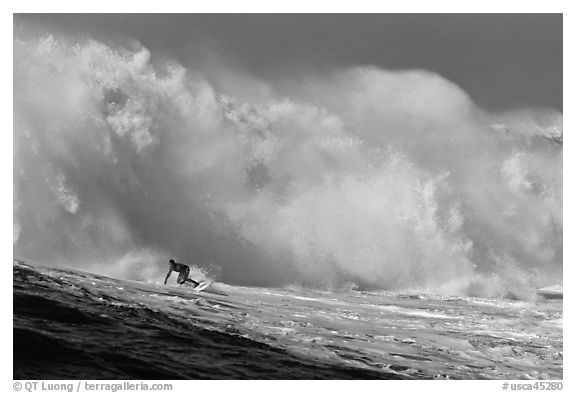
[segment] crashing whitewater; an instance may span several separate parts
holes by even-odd
[[[290,285],[333,290],[348,288],[396,290],[467,296],[530,298],[536,288],[562,282],[562,114],[550,109],[530,108],[502,113],[487,113],[454,83],[425,70],[388,71],[371,67],[359,67],[288,79],[258,80],[222,65],[217,86],[208,75],[151,52],[137,43],[116,43],[59,35],[39,35],[20,25],[14,32],[14,248],[15,257],[135,280],[156,281],[164,274],[168,257],[193,265],[227,283],[273,287]]]

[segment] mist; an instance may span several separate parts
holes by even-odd
[[[298,285],[333,290],[345,288],[428,291],[433,293],[481,296],[522,296],[535,288],[562,281],[562,113],[544,107],[494,113],[482,109],[456,84],[428,70],[386,70],[371,66],[339,68],[263,81],[225,64],[216,53],[205,66],[194,70],[164,56],[157,56],[136,41],[103,41],[60,33],[40,34],[20,25],[14,34],[14,256],[39,263],[76,268],[137,280],[162,280],[169,257],[214,273],[217,279],[231,284],[270,286]]]

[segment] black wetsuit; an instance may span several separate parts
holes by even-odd
[[[164,284],[166,283],[172,272],[172,271],[179,272],[177,279],[177,284],[182,284],[187,281],[192,283],[197,286],[199,283],[187,277],[190,273],[190,269],[189,266],[180,263],[170,262],[170,269],[165,279]]]

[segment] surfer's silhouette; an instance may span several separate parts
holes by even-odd
[[[173,270],[174,271],[179,273],[177,279],[177,283],[181,285],[186,282],[189,282],[197,286],[200,284],[198,282],[188,278],[189,273],[190,275],[190,270],[189,266],[183,264],[177,263],[171,258],[169,261],[170,266],[164,282],[165,285]]]

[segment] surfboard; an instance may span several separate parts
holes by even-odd
[[[201,281],[198,286],[194,287],[193,290],[197,292],[200,292],[204,290],[209,287],[212,283],[213,282]]]

